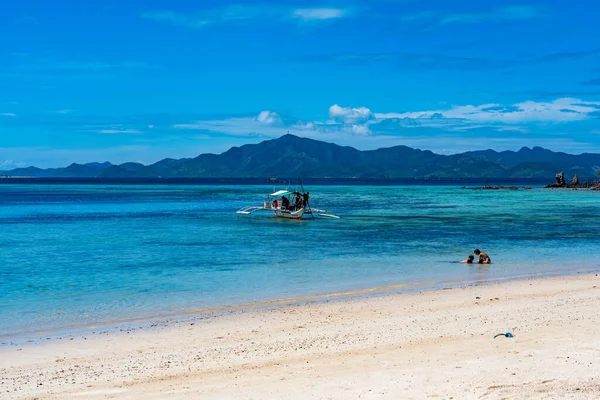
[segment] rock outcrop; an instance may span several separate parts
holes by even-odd
[[[583,189],[600,190],[600,181],[596,181],[590,182],[586,180],[582,184],[576,174],[572,179],[570,183],[566,183],[564,176],[564,172],[556,173],[556,182],[548,185],[547,184],[546,188],[562,188],[579,189]]]

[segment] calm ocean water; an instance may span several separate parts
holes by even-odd
[[[342,215],[342,220],[289,221],[273,219],[269,213],[239,216],[234,211],[246,205],[261,204],[274,185],[137,185],[97,184],[91,185],[45,184],[23,185],[0,184],[0,339],[31,332],[139,316],[148,317],[211,307],[396,284],[432,282],[484,280],[535,274],[550,275],[583,268],[600,269],[600,192],[579,191],[525,190],[513,191],[477,191],[461,189],[460,185],[440,186],[309,186],[312,205]],[[458,264],[477,246],[490,254],[494,265],[483,267]]]

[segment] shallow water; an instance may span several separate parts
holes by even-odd
[[[342,220],[292,221],[274,219],[270,214],[236,215],[234,211],[246,205],[261,204],[272,185],[0,185],[0,337],[41,330],[140,316],[155,316],[205,308],[395,284],[410,284],[426,282],[484,280],[523,275],[567,273],[576,269],[600,267],[600,192],[537,189],[513,191],[474,191],[455,186],[310,186],[311,204],[343,216]],[[458,263],[477,247],[489,253],[494,263],[490,266],[470,266]]]

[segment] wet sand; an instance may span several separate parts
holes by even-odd
[[[165,326],[49,340],[40,344],[0,347],[0,398],[5,399],[187,399],[191,398],[224,399],[235,398],[260,399],[439,398],[450,399],[555,398],[600,399],[600,305],[600,278],[595,274],[536,279],[413,293],[403,293],[300,304],[252,307],[239,311],[208,317],[199,314]],[[513,338],[493,336],[508,331],[514,334]]]

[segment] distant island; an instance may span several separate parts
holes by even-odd
[[[5,171],[0,171],[0,175],[12,177],[63,178],[219,178],[294,177],[299,175],[309,178],[361,178],[392,179],[405,178],[428,179],[469,178],[553,178],[558,171],[564,171],[565,175],[586,178],[595,177],[600,167],[600,154],[587,153],[575,155],[552,151],[539,147],[529,148],[525,147],[517,151],[507,151],[497,152],[493,150],[473,151],[451,155],[440,155],[430,151],[401,146],[364,151],[353,148],[287,134],[279,138],[232,148],[220,154],[203,154],[194,158],[174,159],[167,158],[151,165],[130,162],[118,165],[107,162],[82,164],[72,164],[65,168],[40,169],[35,167],[21,168]]]

